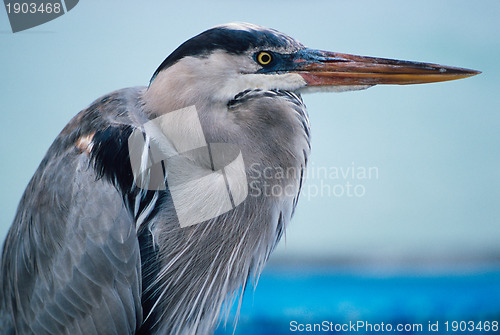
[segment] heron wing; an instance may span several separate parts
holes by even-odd
[[[135,221],[116,185],[99,175],[92,157],[86,149],[85,137],[113,127],[103,119],[110,116],[111,109],[117,116],[121,111],[101,101],[91,110],[84,111],[68,125],[51,147],[28,186],[19,206],[17,214],[4,245],[1,280],[2,294],[0,311],[2,322],[6,332],[13,327],[19,334],[133,334],[142,324],[141,290],[141,263]]]

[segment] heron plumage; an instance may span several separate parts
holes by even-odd
[[[106,326],[121,330],[138,331],[144,318],[144,329],[151,327],[160,333],[170,329],[180,334],[210,332],[216,326],[224,301],[237,293],[251,275],[258,275],[290,218],[296,199],[291,196],[284,211],[282,200],[251,198],[235,210],[188,229],[182,229],[176,224],[174,207],[168,191],[143,191],[134,186],[126,142],[131,133],[147,117],[140,104],[145,88],[133,88],[117,91],[99,99],[71,121],[51,147],[27,189],[4,248],[2,267],[2,285],[4,298],[15,292],[32,292],[27,297],[16,294],[3,302],[16,319],[15,329],[20,333],[41,330],[56,334],[89,334],[110,316],[96,307],[97,293],[88,301],[72,297],[76,292],[101,292],[103,303],[113,303],[103,297],[126,293],[91,277],[116,268],[116,275],[122,271],[133,275],[137,287],[142,281],[142,294],[135,290],[121,299],[137,312],[133,324],[111,323]],[[233,99],[228,110],[248,131],[259,123],[280,125],[285,117],[277,112],[289,114],[289,123],[282,134],[273,129],[270,134],[247,134],[238,142],[255,142],[255,138],[272,135],[274,139],[261,148],[256,144],[242,150],[246,158],[255,156],[261,168],[273,163],[261,160],[275,155],[283,148],[278,143],[280,137],[297,138],[305,148],[294,153],[287,164],[304,168],[309,146],[308,138],[309,126],[302,101],[299,96],[287,92],[254,90]],[[136,262],[129,264],[131,255],[109,249],[108,243],[121,250],[130,246],[132,236],[137,236],[131,250]],[[77,242],[81,245],[75,252],[79,255],[67,256],[68,250],[73,250],[77,244],[71,237],[77,229],[85,229]],[[90,152],[79,149],[79,141],[91,137]],[[54,267],[63,257],[67,272],[61,275]],[[261,102],[263,114],[254,118],[248,109],[257,108]],[[118,234],[123,230],[122,234],[110,243],[104,236],[113,233]],[[35,255],[50,247],[52,251],[41,260]],[[128,270],[117,265],[119,260],[131,266]],[[206,278],[217,279],[218,285],[210,285]],[[277,96],[286,101],[286,108],[276,101]],[[18,255],[26,243],[32,249]],[[91,266],[91,270],[81,275],[82,268]],[[107,263],[107,258],[117,262],[113,266]],[[81,287],[71,286],[76,279]],[[103,239],[99,245],[93,238]],[[42,297],[33,301],[33,294]],[[45,324],[58,325],[47,329]],[[108,194],[109,198],[102,199],[102,194]],[[57,313],[48,308],[52,304]],[[116,217],[123,217],[123,221],[117,221]],[[106,260],[99,262],[98,255]],[[122,246],[115,240],[123,240]],[[86,312],[75,314],[74,310]]]

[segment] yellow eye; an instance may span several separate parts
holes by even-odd
[[[272,60],[273,59],[271,54],[267,52],[263,51],[257,55],[257,60],[259,64],[264,65],[268,65]]]

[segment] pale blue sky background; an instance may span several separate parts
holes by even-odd
[[[354,259],[372,261],[495,259],[500,257],[500,161],[498,148],[500,143],[500,48],[499,1],[362,1],[159,1],[100,1],[82,0],[71,12],[55,20],[25,32],[12,34],[5,11],[0,8],[0,125],[1,186],[0,199],[0,239],[4,238],[24,189],[50,144],[71,117],[101,95],[123,87],[147,84],[153,72],[166,56],[185,40],[214,25],[234,21],[245,21],[272,27],[287,33],[313,48],[365,55],[432,62],[481,70],[481,76],[453,82],[416,86],[382,86],[359,92],[307,95],[303,96],[311,115],[313,151],[311,161],[313,168],[375,168],[378,173],[370,179],[350,178],[309,178],[295,217],[273,259]],[[337,196],[347,182],[364,192],[363,196]],[[324,194],[315,196],[315,188],[322,185]],[[336,193],[328,194],[328,187]]]

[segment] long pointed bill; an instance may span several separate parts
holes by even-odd
[[[306,49],[296,53],[293,61],[295,66],[294,71],[302,76],[309,86],[340,85],[362,85],[395,84],[399,85],[418,84],[453,80],[470,77],[482,72],[473,70],[425,63],[380,58],[360,56],[316,50]]]

